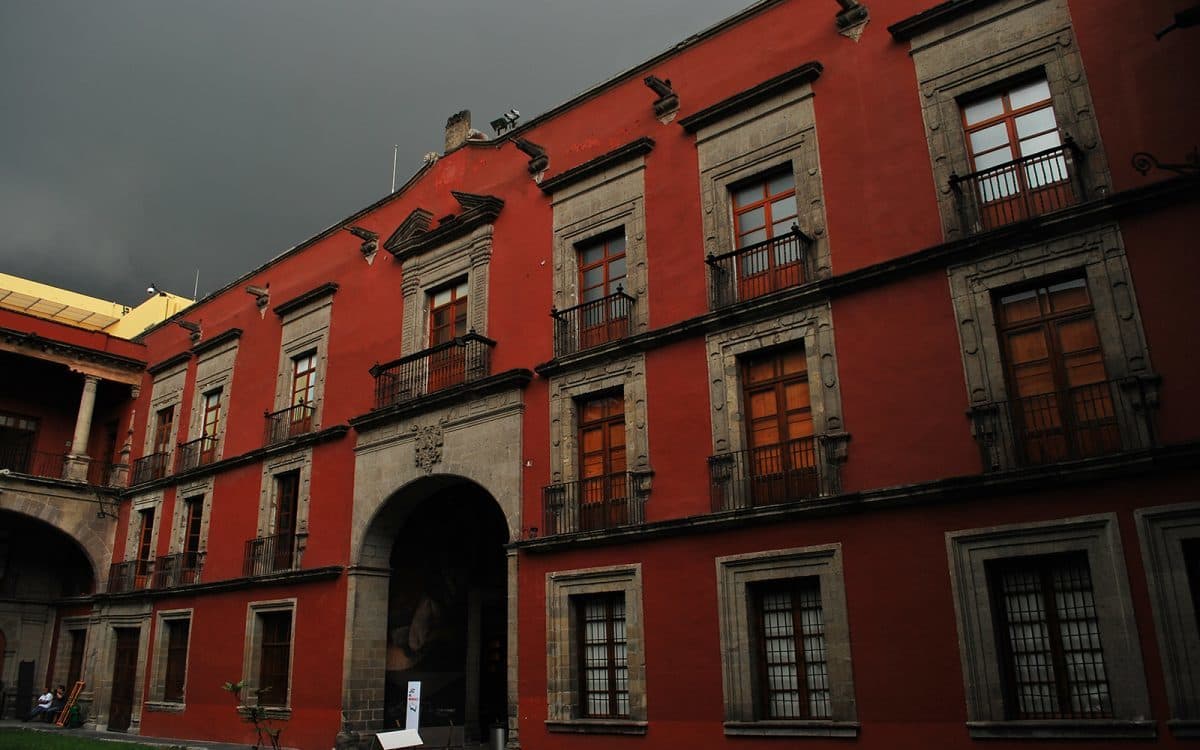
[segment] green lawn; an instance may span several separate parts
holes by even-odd
[[[83,736],[75,730],[38,731],[6,728],[0,730],[0,750],[142,750],[154,747],[147,745],[134,743],[92,739]],[[160,745],[152,750],[164,750]]]

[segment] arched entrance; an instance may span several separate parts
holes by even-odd
[[[488,727],[505,721],[507,711],[506,654],[507,622],[507,562],[505,548],[509,535],[506,517],[494,498],[478,484],[464,478],[444,475],[416,480],[389,497],[368,527],[361,550],[362,567],[375,573],[374,581],[357,585],[355,637],[374,629],[382,638],[386,660],[382,674],[382,730],[404,725],[408,684],[421,682],[421,728],[426,744],[464,737],[467,746],[485,740]]]

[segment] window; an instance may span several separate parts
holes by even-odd
[[[272,570],[277,571],[292,569],[299,497],[300,475],[299,471],[288,471],[275,477],[275,492],[276,500],[273,523],[274,535],[273,548],[270,553]]]
[[[154,435],[154,453],[165,454],[170,453],[173,434],[175,407],[172,405],[158,410],[156,414],[156,423]]]
[[[430,348],[449,343],[468,332],[468,284],[466,278],[430,294],[430,321],[429,344]],[[447,346],[430,355],[428,363],[428,390],[432,391],[463,383],[465,378],[465,348],[460,346]]]
[[[215,458],[221,413],[221,405],[222,389],[218,388],[207,392],[203,395],[201,431],[200,463],[209,463]]]
[[[744,410],[749,451],[750,499],[757,505],[814,496],[820,492],[806,356],[802,347],[749,356],[743,363]]]
[[[243,711],[250,706],[258,706],[267,718],[290,718],[291,685],[296,599],[285,599],[272,601],[251,602],[247,610],[246,630],[242,675],[247,687],[241,694],[243,705],[239,708]]]
[[[28,471],[32,461],[37,425],[37,420],[6,413],[0,413],[0,468],[20,472]]]
[[[1075,202],[1074,192],[1068,180],[1067,154],[1063,149],[1051,98],[1050,88],[1043,74],[1036,79],[1013,85],[1001,91],[962,105],[962,115],[969,156],[975,175],[969,183],[977,192],[982,208],[981,223],[985,229],[1055,210]]]
[[[1057,719],[1111,717],[1108,677],[1105,667],[1094,594],[1086,554],[1079,552],[989,561],[989,584],[996,621],[996,638],[1001,652],[1007,718],[1013,719]]]
[[[135,587],[140,589],[148,586],[153,564],[153,553],[152,542],[155,513],[155,509],[152,507],[138,511],[139,529],[137,538],[136,557]]]
[[[547,573],[547,728],[553,732],[616,734],[645,734],[647,718],[641,564],[624,565]]]
[[[754,636],[758,658],[757,683],[761,716],[767,719],[830,718],[831,710],[823,618],[819,580],[810,578],[770,583],[758,586],[753,597],[755,608],[755,627]]]
[[[167,631],[166,660],[163,693],[163,700],[167,702],[183,703],[190,627],[190,619],[172,619],[163,621]]]
[[[185,504],[183,557],[181,562],[180,579],[181,584],[196,583],[199,579],[201,564],[201,540],[205,496],[187,498]]]
[[[788,235],[797,218],[795,182],[790,170],[772,175],[755,178],[750,182],[731,189],[735,232],[735,247],[742,248],[773,238]]]
[[[316,379],[316,351],[309,351],[292,359],[292,384],[290,401],[293,406],[311,404],[315,401]]]
[[[625,422],[623,394],[617,392],[581,400],[578,405],[579,422],[580,482],[580,520],[582,530],[608,528],[628,522],[626,467]]]
[[[265,706],[284,706],[288,704],[290,675],[292,612],[286,611],[260,614],[262,634],[258,688],[258,704]]]
[[[630,306],[628,297],[614,297],[625,292],[627,280],[626,241],[623,227],[619,232],[608,234],[580,245],[578,251],[579,281],[579,350],[628,336]]]
[[[997,326],[1007,370],[1011,415],[1020,462],[1038,464],[1105,454],[1121,450],[1121,438],[1091,302],[1085,280],[1080,278],[1039,286],[1032,289],[1000,294],[997,303]]]
[[[1153,613],[1158,635],[1159,650],[1170,712],[1168,726],[1175,738],[1200,738],[1200,671],[1193,666],[1200,662],[1200,503],[1188,502],[1141,509],[1135,511]]]
[[[717,558],[722,667],[725,686],[725,731],[726,735],[853,737],[858,733],[840,544],[767,551]]]
[[[627,718],[629,714],[629,684],[624,597],[621,592],[610,593],[578,597],[575,603],[579,625],[579,653],[582,657],[580,675],[581,715],[586,718]]]
[[[1023,737],[1094,739],[1109,737],[1154,737],[1141,654],[1115,514],[1105,514],[1053,521],[947,533],[947,541],[967,703],[968,731],[974,738]]]

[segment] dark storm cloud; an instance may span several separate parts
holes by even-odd
[[[393,144],[400,144],[399,182],[418,168],[423,153],[441,150],[443,120],[457,109],[471,108],[477,128],[514,105],[527,119],[748,5],[751,0],[538,0],[369,2],[268,0],[167,2],[1,0],[0,10],[0,270],[126,303],[138,302],[147,283],[189,295],[197,268],[203,295],[387,193]]]

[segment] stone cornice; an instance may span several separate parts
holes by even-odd
[[[349,427],[343,424],[334,426],[259,448],[234,456],[150,481],[131,486],[120,493],[122,497],[143,493],[149,490],[174,485],[248,464],[272,456],[315,444],[337,439],[343,436],[349,431]]]
[[[1200,197],[1200,177],[1177,177],[1124,191],[990,231],[928,247],[906,255],[725,307],[662,327],[539,364],[534,369],[539,376],[547,377],[631,353],[651,350],[669,343],[740,323],[776,316],[790,310],[832,299],[867,288],[886,285],[915,274],[988,255],[999,250],[1068,233],[1179,200]]]
[[[650,137],[642,137],[599,156],[543,181],[539,187],[545,194],[551,194],[624,162],[650,153],[656,144]]]
[[[139,372],[146,369],[146,362],[116,354],[109,353],[44,337],[32,332],[25,332],[7,328],[0,328],[0,341],[21,347],[25,347],[58,354],[62,356],[133,372]]]
[[[444,218],[437,226],[431,229],[417,229],[410,235],[397,241],[385,243],[384,248],[400,261],[423,254],[467,235],[482,226],[494,223],[504,205],[504,200],[495,197],[452,191],[453,195],[463,209],[461,213]]]
[[[133,591],[116,593],[98,592],[91,598],[95,601],[120,601],[169,598],[179,596],[189,596],[267,586],[292,585],[334,580],[340,577],[345,569],[341,566],[334,565],[317,568],[283,571],[261,576],[244,577],[155,589],[141,589]]]
[[[724,511],[612,529],[572,533],[513,542],[507,546],[529,553],[549,553],[605,545],[643,543],[649,540],[696,534],[725,532],[732,528],[756,527],[805,518],[836,516],[912,505],[965,502],[1018,493],[1060,488],[1166,471],[1194,471],[1200,463],[1200,440],[1187,443],[1130,452],[1081,461],[1053,464],[1012,471],[958,476],[920,483],[862,491],[732,511]]]
[[[751,107],[763,101],[801,85],[813,82],[820,76],[823,70],[822,63],[815,61],[809,61],[800,66],[743,91],[679,120],[679,124],[687,133],[694,133],[707,126]]]
[[[145,369],[150,375],[155,376],[164,371],[185,363],[189,361],[193,355],[191,351],[183,351],[149,366]]]
[[[224,331],[216,335],[193,346],[190,351],[197,356],[202,356],[203,354],[229,342],[239,339],[243,333],[243,329],[234,327]]]
[[[403,419],[408,418],[452,405],[481,398],[490,394],[515,389],[523,389],[532,379],[533,373],[526,369],[512,369],[475,381],[437,391],[424,397],[403,403],[382,408],[350,419],[349,423],[358,433]]]
[[[887,29],[896,41],[907,41],[924,32],[936,28],[968,13],[999,1],[1000,0],[948,0],[933,7],[888,26]]]
[[[272,312],[281,317],[328,296],[333,295],[340,288],[337,283],[330,281],[283,302],[274,307]]]

